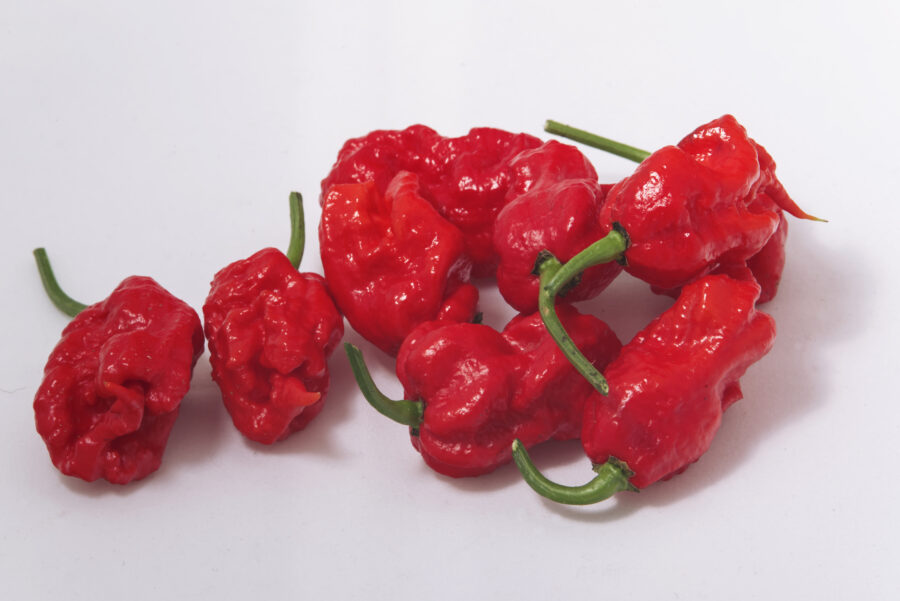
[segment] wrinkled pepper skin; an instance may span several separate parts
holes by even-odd
[[[722,266],[743,265],[761,251],[779,227],[782,209],[798,217],[808,218],[790,198],[774,174],[775,164],[766,151],[747,136],[746,131],[732,116],[726,115],[698,128],[675,146],[667,146],[652,154],[639,165],[634,173],[612,187],[600,215],[607,232],[615,221],[626,229],[630,242],[626,255],[628,272],[663,290],[674,289],[703,276]]]
[[[329,385],[328,359],[343,335],[343,319],[332,300],[324,279],[315,273],[299,273],[282,251],[267,247],[246,259],[231,264],[215,274],[203,310],[213,378],[221,390],[225,406],[236,428],[249,439],[264,444],[272,444],[305,427],[322,410]]]
[[[499,256],[497,279],[499,290],[506,301],[519,312],[530,313],[537,310],[540,279],[534,270],[540,251],[548,251],[564,263],[605,234],[600,218],[600,211],[611,186],[598,184],[595,169],[576,147],[550,140],[539,147],[521,152],[511,161],[512,183],[507,194],[507,201],[497,218],[494,230],[494,244]],[[616,261],[590,267],[582,273],[578,283],[560,299],[566,302],[573,302],[592,298],[605,289],[623,269]]]
[[[323,203],[331,186],[338,184],[374,182],[377,192],[384,195],[391,180],[401,171],[414,172],[419,178],[422,196],[432,204],[442,216],[458,228],[463,234],[466,254],[472,264],[474,277],[493,276],[498,260],[493,248],[493,227],[497,214],[503,206],[511,179],[509,161],[521,151],[542,144],[538,138],[525,134],[516,134],[492,128],[474,128],[466,135],[453,138],[440,136],[437,132],[423,125],[414,125],[402,130],[379,130],[362,137],[349,140],[343,146],[332,169],[321,184]]]
[[[115,484],[125,484],[145,477],[159,468],[170,432],[178,414],[181,401],[189,389],[193,367],[203,350],[203,336],[199,318],[195,311],[147,277],[133,276],[124,280],[107,299],[83,309],[65,328],[45,367],[43,380],[34,401],[36,427],[47,446],[52,462],[61,472],[90,482],[101,478]]]
[[[454,321],[471,321],[475,313],[478,297],[477,288],[470,284],[471,263],[465,251],[463,234],[421,196],[418,176],[409,172],[400,172],[390,181],[383,195],[374,182],[333,185],[325,196],[319,228],[320,251],[325,277],[338,307],[358,334],[393,356],[411,330],[421,323],[439,318]]]
[[[611,457],[625,462],[634,473],[630,482],[639,489],[678,473],[697,460],[708,449],[721,422],[723,411],[743,396],[738,381],[747,368],[770,350],[775,336],[774,319],[754,308],[760,289],[756,282],[735,280],[723,275],[711,275],[685,286],[675,304],[626,344],[618,356],[605,370],[610,386],[609,396],[593,394],[585,404],[582,440],[586,453],[595,464],[603,464]]]
[[[517,437],[528,447],[550,439],[574,439],[579,435],[584,400],[591,394],[592,387],[577,374],[546,331],[538,314],[515,317],[501,333],[482,324],[428,322],[415,329],[401,347],[397,361],[397,374],[404,387],[406,399],[424,401],[423,422],[411,431],[411,442],[432,469],[450,477],[469,477],[488,473],[511,460],[511,442]],[[560,314],[589,358],[601,369],[618,353],[621,343],[607,325],[595,317],[578,313],[573,307],[560,307]]]

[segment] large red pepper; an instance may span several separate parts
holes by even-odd
[[[684,286],[676,303],[631,340],[606,370],[610,385],[608,397],[595,393],[587,400],[581,437],[584,448],[599,476],[582,487],[565,487],[549,481],[537,471],[521,444],[514,445],[515,459],[526,480],[539,493],[555,501],[572,504],[587,504],[602,500],[621,490],[639,489],[678,473],[697,460],[708,448],[721,423],[723,410],[742,397],[739,380],[748,367],[767,353],[775,340],[775,324],[771,317],[754,309],[760,289],[755,282],[735,280],[723,275],[711,275]]]
[[[397,364],[397,374],[404,387],[406,401],[389,400],[377,390],[357,348],[346,345],[356,378],[366,398],[377,410],[398,422],[409,426],[413,445],[431,468],[442,474],[454,477],[475,476],[490,472],[511,459],[510,444],[517,438],[528,447],[550,439],[572,439],[579,435],[583,401],[592,391],[587,381],[579,377],[548,335],[538,315],[515,317],[501,333],[482,324],[429,322],[413,331],[400,349]],[[619,352],[621,344],[608,326],[595,317],[580,314],[572,307],[560,307],[561,318],[576,333],[576,340],[600,369]]]
[[[509,160],[521,151],[542,144],[539,139],[526,134],[516,134],[492,128],[474,128],[466,135],[453,138],[443,137],[424,125],[414,125],[403,130],[377,130],[363,137],[348,140],[341,149],[334,165],[321,186],[323,203],[332,186],[336,184],[373,182],[377,191],[384,196],[391,180],[401,171],[412,172],[419,176],[422,196],[463,233],[466,254],[472,263],[475,277],[494,275],[498,258],[493,250],[492,233],[495,219],[506,199],[506,193],[511,181]]]
[[[595,241],[600,234],[599,213],[611,186],[598,184],[595,169],[576,147],[549,140],[539,147],[523,151],[511,160],[512,184],[507,194],[507,202],[497,217],[494,229],[494,246],[500,258],[497,274],[498,287],[505,300],[518,311],[528,313],[536,311],[538,307],[539,276],[535,272],[535,266],[542,252],[549,252],[560,261],[567,261]],[[566,293],[565,300],[571,302],[592,298],[604,290],[622,270],[622,266],[614,261],[587,268],[580,276],[578,284]]]
[[[474,317],[478,296],[477,288],[470,284],[471,263],[465,252],[462,233],[421,196],[418,176],[409,172],[400,172],[390,181],[383,195],[374,182],[332,185],[324,197],[319,231],[320,249],[324,273],[337,305],[358,333],[389,354],[395,354],[410,331],[420,323],[441,318],[458,321],[469,321]]]
[[[265,444],[272,444],[305,427],[322,409],[329,384],[328,358],[343,335],[343,319],[332,301],[324,279],[319,274],[298,272],[303,246],[303,220],[300,194],[292,193],[290,197],[292,221],[291,243],[287,255],[276,248],[266,248],[243,260],[230,264],[215,275],[203,309],[213,378],[220,387],[225,405],[236,428],[249,439]]]
[[[602,376],[581,359],[552,314],[553,297],[586,267],[616,259],[626,261],[626,271],[661,289],[678,288],[715,270],[737,275],[751,271],[750,265],[772,239],[782,220],[782,210],[801,218],[815,219],[801,210],[790,198],[774,174],[775,165],[770,155],[752,140],[732,116],[727,115],[698,128],[675,146],[667,146],[651,154],[550,122],[547,129],[605,148],[637,160],[644,158],[634,173],[617,184],[610,191],[597,220],[598,234],[607,234],[562,266],[552,257],[539,267],[542,274],[541,310],[556,338],[579,369],[601,392],[606,389]],[[764,255],[754,264],[768,284],[767,298],[774,294],[771,283],[780,277],[779,251],[783,249],[783,240],[776,236],[770,255]]]
[[[36,249],[35,255],[45,288],[54,304],[73,319],[64,330],[44,369],[44,379],[35,396],[34,405],[36,427],[47,446],[52,462],[62,473],[89,481],[103,478],[117,485],[143,478],[158,469],[182,399],[189,389],[193,366],[203,349],[203,336],[199,318],[194,310],[147,277],[133,276],[125,279],[105,300],[87,307],[70,298],[59,288],[44,250]]]

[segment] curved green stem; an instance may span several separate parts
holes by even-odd
[[[513,458],[525,481],[539,494],[555,502],[572,505],[588,505],[604,500],[621,491],[640,492],[628,480],[633,474],[624,462],[611,457],[606,463],[593,466],[597,476],[583,486],[567,486],[556,483],[545,477],[534,465],[527,451],[517,438],[512,445]]]
[[[56,279],[51,266],[45,249],[41,247],[34,250],[33,254],[35,258],[43,286],[49,298],[58,309],[70,317],[74,317],[88,306],[75,300],[68,296],[61,288]]]
[[[588,145],[639,163],[648,157],[651,153],[586,131],[551,120],[545,122],[545,131]]]
[[[537,268],[540,275],[540,287],[538,300],[540,315],[547,329],[562,351],[577,370],[603,395],[607,395],[609,388],[605,378],[580,351],[566,331],[559,318],[555,308],[556,297],[573,279],[586,269],[592,266],[622,258],[622,253],[628,248],[628,238],[626,232],[616,223],[611,232],[576,255],[563,265],[552,255],[546,256]]]
[[[387,397],[377,388],[366,365],[361,352],[359,348],[349,343],[345,343],[344,347],[349,359],[354,376],[361,391],[368,402],[380,413],[397,422],[417,429],[422,421],[424,413],[424,403],[420,401],[400,400],[394,400]]]
[[[302,204],[302,195],[298,192],[291,192],[289,196],[291,229],[291,235],[288,249],[286,255],[294,268],[299,268],[302,259],[305,243],[305,229],[304,214]]]

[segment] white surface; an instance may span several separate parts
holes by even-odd
[[[896,599],[898,592],[898,495],[897,310],[897,9],[887,2],[740,3],[454,2],[435,9],[430,3],[220,2],[4,2],[0,6],[0,166],[2,297],[0,516],[0,596],[9,599],[302,599],[314,594],[363,599],[563,598],[576,595],[608,599]],[[245,442],[231,426],[202,357],[159,473],[126,488],[84,483],[57,474],[34,427],[31,403],[46,357],[67,320],[45,300],[29,251],[46,245],[63,285],[76,299],[99,300],[128,274],[147,274],[199,309],[215,270],[262,247],[287,244],[287,193],[294,188],[306,194],[308,245],[302,269],[320,271],[316,237],[318,186],[345,138],[423,122],[450,136],[483,124],[540,135],[546,117],[568,122],[650,149],[676,141],[696,126],[726,112],[734,113],[779,162],[779,176],[798,203],[831,223],[792,222],[785,282],[776,301],[767,306],[780,327],[776,347],[743,380],[745,399],[731,409],[711,451],[683,475],[638,494],[582,510],[555,506],[531,493],[511,466],[483,478],[455,482],[430,472],[410,446],[406,433],[371,410],[356,392],[343,354],[333,358],[333,389],[326,409],[306,431],[271,449]],[[666,303],[624,277],[591,307],[627,338]],[[591,475],[577,442],[542,448],[534,456],[551,477],[575,484]],[[588,150],[603,181],[615,181],[632,169],[624,160]],[[400,393],[389,361],[365,344],[377,380],[388,393]],[[483,305],[489,323],[500,325],[506,313],[487,283]]]

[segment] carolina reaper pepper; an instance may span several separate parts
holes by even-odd
[[[528,313],[536,311],[538,307],[539,277],[534,268],[541,252],[550,252],[560,261],[568,260],[600,237],[599,213],[611,186],[598,184],[595,169],[577,148],[551,140],[536,148],[523,151],[511,160],[512,183],[507,194],[507,202],[497,217],[494,229],[494,245],[500,259],[497,274],[498,287],[505,300],[518,311]],[[590,267],[581,274],[577,285],[565,293],[564,301],[571,302],[592,298],[604,290],[622,270],[622,266],[614,261]]]
[[[384,196],[390,182],[401,170],[415,173],[419,178],[421,195],[433,205],[441,215],[462,232],[466,255],[472,264],[474,277],[493,275],[498,259],[493,249],[492,234],[495,217],[504,204],[510,180],[509,160],[523,150],[541,145],[539,138],[524,134],[516,134],[492,128],[474,128],[466,135],[453,138],[443,137],[424,125],[414,125],[402,130],[377,130],[363,137],[349,140],[343,146],[331,171],[321,184],[323,202],[332,186],[337,184],[374,182],[375,189]]]
[[[389,354],[395,354],[410,331],[420,323],[441,318],[453,321],[470,321],[474,316],[478,298],[477,288],[470,284],[471,262],[466,256],[462,233],[421,196],[418,176],[409,172],[400,172],[390,181],[383,195],[372,181],[360,184],[335,184],[324,197],[319,230],[320,250],[324,272],[337,305],[358,333]]]
[[[298,272],[304,242],[301,198],[297,192],[290,195],[292,231],[291,242],[287,255],[276,248],[266,248],[243,260],[230,264],[215,275],[203,309],[213,378],[220,387],[225,405],[236,428],[249,439],[265,444],[272,444],[303,428],[322,410],[329,385],[328,359],[343,334],[343,319],[333,302],[323,277],[317,274]]]
[[[684,286],[676,303],[625,345],[619,355],[606,369],[610,387],[608,397],[595,392],[586,402],[581,437],[584,448],[598,475],[594,480],[580,487],[567,487],[549,481],[537,471],[521,444],[514,442],[513,453],[517,464],[529,485],[542,495],[561,503],[588,504],[605,499],[619,491],[639,489],[683,471],[708,449],[721,422],[723,411],[742,396],[739,380],[749,366],[767,353],[773,344],[775,333],[774,319],[754,308],[761,288],[755,282],[735,280],[724,275],[711,275]]]
[[[182,399],[189,389],[193,366],[203,350],[203,337],[199,318],[194,310],[147,277],[134,276],[124,279],[107,299],[87,307],[65,295],[56,281],[43,248],[34,251],[45,289],[56,306],[73,319],[64,330],[44,369],[44,379],[35,396],[34,405],[36,427],[47,446],[52,462],[62,473],[89,481],[102,478],[118,485],[143,478],[159,468],[168,438],[177,416]]]
[[[782,221],[782,210],[801,218],[816,219],[802,211],[790,198],[774,174],[775,165],[770,155],[751,139],[732,116],[727,115],[698,128],[675,146],[667,146],[651,154],[551,122],[547,130],[573,137],[637,160],[645,157],[632,175],[619,182],[610,190],[599,214],[598,233],[607,235],[574,257],[563,267],[552,257],[538,268],[542,272],[541,309],[551,331],[585,376],[592,380],[602,393],[606,388],[602,376],[580,359],[552,314],[553,298],[572,278],[586,267],[615,259],[626,262],[626,271],[660,289],[674,289],[716,270],[737,275],[749,273],[751,264],[759,270],[768,286],[767,299],[775,293],[771,286],[780,278],[779,247],[783,253],[783,239],[775,236],[770,254],[753,261],[773,238]]]
[[[528,447],[550,439],[570,439],[579,436],[583,400],[592,392],[589,383],[578,375],[548,335],[538,315],[515,317],[501,333],[483,324],[428,322],[415,329],[403,343],[397,359],[397,374],[404,387],[406,401],[390,400],[377,390],[356,347],[345,345],[358,383],[368,401],[381,413],[409,427],[413,445],[432,469],[450,477],[476,476],[490,472],[511,459],[510,443],[517,437]],[[559,308],[564,322],[576,332],[576,339],[599,368],[605,365],[619,352],[621,344],[607,325],[595,317],[578,313],[573,307]]]

